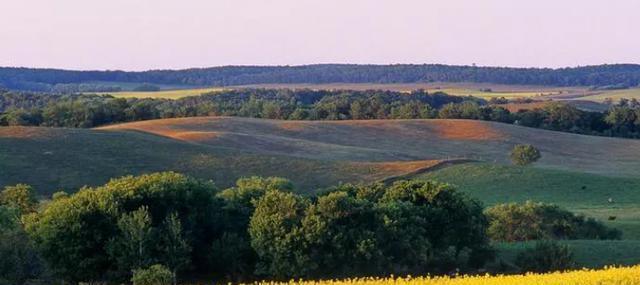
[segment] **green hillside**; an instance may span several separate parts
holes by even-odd
[[[472,164],[458,165],[420,175],[419,179],[433,179],[457,185],[460,189],[481,200],[487,205],[493,205],[498,203],[519,202],[530,200],[557,204],[576,212],[585,214],[603,221],[608,225],[621,229],[624,233],[623,238],[628,239],[640,239],[640,178],[613,177],[558,170],[543,169],[532,167],[519,167],[474,163]],[[609,220],[613,215],[616,220]]]
[[[223,117],[201,117],[195,118],[156,120],[115,125],[98,129],[32,128],[0,128],[0,186],[22,182],[32,184],[45,194],[61,189],[73,190],[84,185],[100,185],[112,177],[166,170],[181,171],[204,179],[212,179],[222,186],[230,185],[239,177],[253,175],[269,176],[274,175],[291,178],[301,191],[312,191],[341,182],[369,182],[413,172],[431,166],[442,160],[469,159],[504,165],[510,164],[508,154],[514,144],[530,143],[541,149],[543,157],[537,165],[542,168],[578,171],[609,177],[631,177],[638,174],[640,167],[640,141],[569,134],[488,122],[459,120],[382,120],[360,121],[286,121]],[[607,199],[604,194],[597,199]]]

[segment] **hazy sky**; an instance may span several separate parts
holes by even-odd
[[[291,65],[317,63],[430,63],[555,67],[608,63],[640,63],[640,0],[363,0],[51,0],[0,0],[0,66],[52,67],[74,69],[116,69],[135,70],[256,64],[261,65]]]

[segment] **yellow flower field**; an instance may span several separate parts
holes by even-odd
[[[629,285],[640,285],[640,266],[633,267],[609,268],[599,270],[581,270],[559,273],[514,275],[486,276],[435,277],[380,278],[363,278],[340,280],[310,281],[268,282],[260,282],[255,284],[262,285],[513,285],[517,284],[530,285]]]

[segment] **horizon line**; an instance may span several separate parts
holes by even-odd
[[[552,70],[572,69],[605,66],[623,66],[627,65],[636,66],[640,66],[640,63],[622,63],[606,63],[570,66],[558,67],[549,67],[529,66],[525,67],[509,66],[487,65],[465,64],[428,63],[389,63],[385,64],[375,63],[321,63],[299,64],[281,64],[273,65],[267,64],[263,65],[257,64],[239,64],[217,65],[202,67],[168,68],[149,69],[139,70],[113,69],[78,69],[54,67],[40,67],[18,66],[7,66],[1,65],[0,69],[21,69],[44,70],[51,70],[75,72],[116,72],[139,73],[157,71],[174,71],[197,70],[201,70],[221,68],[246,67],[271,68],[292,68],[299,67],[322,66],[374,66],[378,67],[387,66],[437,66],[460,67],[492,68],[525,69]]]

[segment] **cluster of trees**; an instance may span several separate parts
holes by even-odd
[[[637,86],[640,82],[640,65],[622,64],[553,69],[541,68],[521,68],[458,66],[429,64],[417,65],[404,64],[400,65],[364,65],[342,64],[322,64],[318,65],[294,66],[233,66],[178,70],[157,70],[141,72],[107,71],[76,71],[49,69],[0,68],[0,86],[13,89],[39,91],[50,91],[56,84],[83,83],[102,81],[116,82],[165,84],[203,86],[220,86],[271,83],[402,83],[425,82],[477,82],[510,84],[568,86]]]
[[[430,93],[419,90],[409,94],[387,91],[330,91],[294,90],[241,89],[205,94],[176,100],[158,99],[115,98],[110,96],[74,94],[70,95],[59,95],[0,91],[0,126],[13,126],[90,127],[114,123],[164,118],[222,115],[273,119],[300,120],[421,119],[439,118],[446,119],[473,119],[515,124],[529,127],[584,134],[636,138],[640,138],[640,103],[635,100],[622,100],[616,104],[612,104],[610,110],[604,113],[584,111],[564,102],[549,102],[545,107],[512,113],[498,104],[490,104],[479,98],[451,96],[440,92]]]
[[[406,118],[428,118],[437,117],[437,108],[449,103],[459,103],[469,99],[439,93],[429,94],[421,90],[409,95],[395,92],[373,91],[355,91],[351,92],[334,91],[245,89],[247,90],[233,90],[173,100],[161,99],[128,99],[94,95],[58,95],[10,92],[0,92],[0,125],[36,125],[58,127],[91,127],[112,123],[164,118],[221,115],[277,119],[318,120]]]
[[[19,228],[30,251],[39,259],[30,263],[45,265],[53,276],[70,282],[130,281],[132,271],[158,264],[168,268],[174,278],[179,273],[208,274],[240,280],[257,276],[282,279],[296,277],[325,277],[443,272],[456,268],[468,269],[480,267],[493,255],[485,232],[488,224],[480,204],[443,183],[401,181],[387,187],[381,184],[368,186],[341,185],[315,196],[302,196],[294,193],[290,182],[280,178],[248,178],[239,180],[237,186],[219,192],[211,182],[200,181],[180,174],[168,172],[116,179],[101,187],[83,189],[72,195],[57,193],[36,212],[29,191],[6,190],[7,194],[2,209],[20,209]],[[12,279],[13,284],[21,284],[32,275],[23,275],[22,280]],[[6,262],[21,263],[10,258]]]
[[[485,213],[490,221],[488,229],[488,234],[492,240],[510,242],[518,241],[541,240],[547,239],[551,240],[556,239],[587,239],[591,240],[620,239],[623,234],[618,230],[609,228],[600,222],[592,218],[587,218],[581,215],[576,215],[555,205],[528,201],[524,203],[513,203],[496,205],[486,210]]]
[[[204,276],[210,278],[247,281],[257,278],[323,278],[401,274],[445,273],[454,270],[470,271],[484,266],[494,255],[489,238],[500,241],[540,239],[597,238],[617,238],[598,222],[584,219],[550,205],[534,204],[496,206],[484,213],[481,204],[446,184],[420,181],[398,181],[391,185],[340,185],[311,196],[296,194],[291,183],[283,178],[242,178],[231,188],[219,191],[212,182],[199,180],[177,173],[165,172],[132,177],[122,177],[97,188],[84,188],[72,195],[62,192],[55,193],[49,200],[39,203],[28,185],[5,187],[0,199],[0,284],[22,284],[31,279],[47,279],[71,282],[125,282],[132,279],[136,284],[175,283],[178,276]]]

